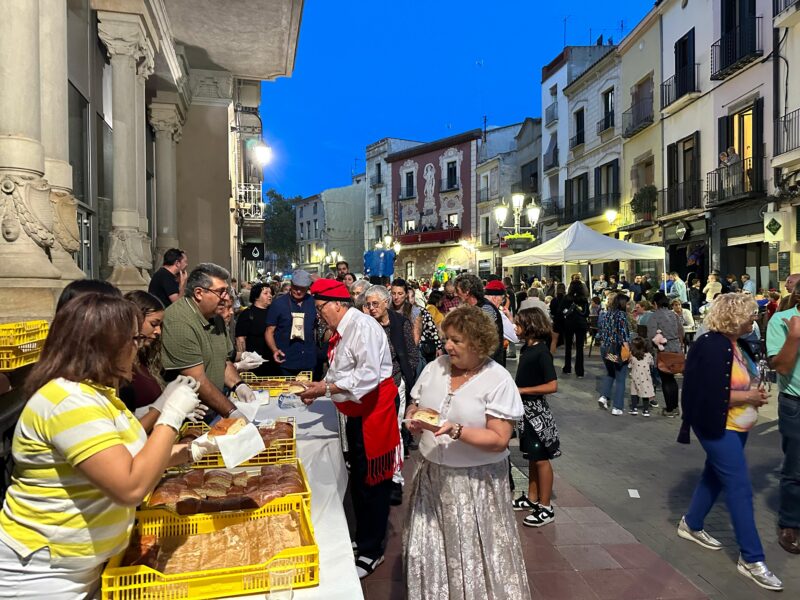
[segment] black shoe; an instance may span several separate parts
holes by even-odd
[[[563,374],[569,374],[571,373],[571,369],[569,369],[563,368],[562,371]]]
[[[396,482],[392,482],[392,488],[390,494],[390,504],[393,506],[398,506],[402,504],[403,494],[403,489],[401,484]]]

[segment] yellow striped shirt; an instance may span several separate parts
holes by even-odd
[[[139,422],[127,409],[113,389],[88,381],[77,383],[60,378],[48,382],[29,399],[17,423],[11,451],[16,464],[0,518],[0,539],[24,558],[44,547],[49,547],[52,565],[84,567],[99,565],[126,547],[133,522],[135,509],[117,504],[96,487],[75,467],[84,460],[110,447],[123,444],[134,457],[142,449],[147,438]]]

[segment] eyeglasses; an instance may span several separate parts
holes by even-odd
[[[365,302],[364,305],[368,308],[377,308],[381,306],[380,305],[387,301],[384,300],[381,300],[377,301]]]
[[[315,306],[317,313],[321,313],[321,312],[325,305],[329,303],[331,301],[325,301],[320,304]]]
[[[211,288],[201,287],[201,289],[205,290],[214,294],[221,300],[226,296],[229,297],[229,292],[228,288],[223,288],[216,290]]]

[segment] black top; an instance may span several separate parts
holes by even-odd
[[[587,300],[583,299],[573,299],[566,295],[562,300],[559,306],[563,321],[563,327],[568,330],[573,331],[588,330],[589,326],[588,322],[589,310],[589,305]]]
[[[266,343],[265,335],[267,315],[269,310],[268,308],[260,308],[254,305],[252,305],[240,313],[236,323],[235,332],[235,337],[246,337],[245,346],[247,351],[253,352],[257,352],[266,359],[270,358],[270,353]]]
[[[503,326],[502,318],[499,309],[496,307],[489,301],[484,299],[483,302],[476,305],[488,314],[492,319],[493,317],[497,329],[499,341],[497,347],[491,357],[496,362],[504,367],[506,366],[506,361],[504,341]]]
[[[170,306],[172,302],[169,298],[170,295],[179,293],[180,289],[178,281],[175,276],[163,266],[152,275],[148,288],[148,292],[161,300],[165,308]]]
[[[557,379],[556,371],[553,362],[553,358],[546,343],[540,341],[533,345],[526,345],[521,348],[515,382],[518,387],[532,387],[541,385]],[[539,394],[535,395],[522,395],[523,400],[527,398],[540,398],[544,395]]]

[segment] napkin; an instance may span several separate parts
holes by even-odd
[[[265,450],[264,442],[255,425],[249,423],[235,434],[214,437],[218,446],[224,463],[227,468],[234,468]]]

